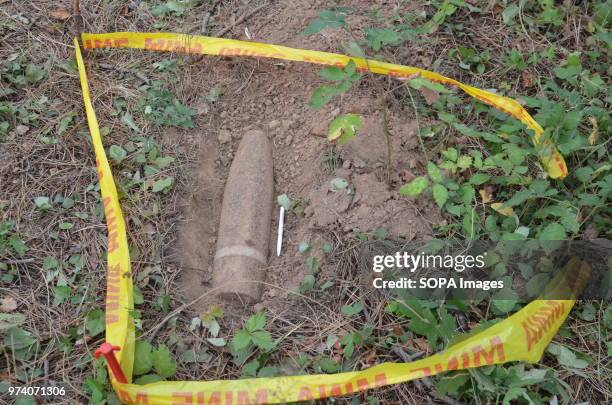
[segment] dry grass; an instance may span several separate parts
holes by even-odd
[[[36,112],[37,116],[24,134],[9,133],[0,144],[0,221],[15,220],[15,231],[29,248],[24,259],[11,254],[0,261],[17,270],[11,283],[0,282],[0,296],[14,298],[27,320],[22,326],[36,337],[41,349],[28,361],[17,361],[7,349],[0,354],[1,378],[15,384],[41,385],[55,382],[67,384],[67,397],[53,403],[85,403],[88,396],[82,384],[92,373],[92,352],[103,340],[103,334],[93,337],[84,332],[84,320],[90,310],[103,307],[106,235],[94,162],[83,113],[81,93],[75,71],[61,67],[72,61],[74,19],[58,20],[52,13],[65,7],[59,1],[8,1],[0,1],[0,61],[9,61],[19,57],[46,68],[46,78],[35,85],[27,86],[2,99],[21,107],[44,96],[49,100]],[[134,274],[146,302],[141,308],[142,333],[157,342],[176,342],[196,349],[207,348],[212,358],[196,366],[180,363],[176,380],[203,380],[240,378],[242,370],[225,350],[210,348],[204,331],[189,331],[188,327],[192,314],[188,306],[160,328],[155,328],[171,310],[161,311],[154,303],[162,293],[171,296],[171,309],[187,303],[174,293],[180,272],[173,255],[181,192],[194,186],[188,170],[196,159],[198,137],[212,136],[218,107],[213,104],[208,112],[197,117],[198,131],[166,131],[136,116],[143,92],[138,88],[148,80],[162,80],[184,105],[196,106],[201,102],[203,83],[228,85],[219,68],[226,61],[180,56],[178,69],[169,74],[152,69],[152,64],[166,59],[168,55],[121,50],[86,53],[90,85],[100,125],[110,129],[104,143],[122,145],[134,134],[115,112],[114,99],[124,98],[127,111],[133,113],[142,135],[154,138],[165,156],[175,157],[175,164],[157,176],[174,176],[178,186],[163,196],[126,186],[121,202],[127,222]],[[270,309],[268,328],[280,342],[267,363],[277,365],[284,375],[304,371],[295,358],[301,353],[341,358],[337,348],[327,349],[324,344],[328,335],[342,336],[361,329],[366,322],[374,326],[374,337],[385,337],[404,322],[386,313],[382,301],[370,298],[371,291],[361,287],[358,244],[329,235],[335,242],[334,256],[325,264],[324,276],[336,284],[327,292],[283,299]],[[476,21],[465,16],[465,31],[472,34],[467,40],[442,31],[427,46],[411,43],[386,56],[397,63],[419,65],[435,62],[436,58],[464,41],[500,57],[508,46],[541,51],[551,45],[546,38],[529,33],[519,39],[510,36],[498,20],[483,18]],[[197,31],[210,5],[207,1],[192,8],[183,18],[168,19],[164,26],[154,26],[159,20],[142,8],[125,13],[127,1],[82,1],[83,31],[94,32],[162,30],[184,32]],[[609,381],[601,377],[610,370],[603,337],[597,347],[591,347],[585,338],[598,332],[602,313],[590,324],[573,318],[568,325],[583,341],[575,343],[595,356],[595,366],[586,370],[584,377],[566,376],[576,398],[609,399]],[[384,403],[430,403],[434,401],[430,380],[421,383],[396,385],[369,393]],[[496,84],[505,73],[502,64],[496,63],[483,75],[470,75],[456,68],[456,61],[446,60],[435,70],[476,85]],[[386,361],[402,361],[407,354],[376,346],[356,352],[355,370]],[[244,10],[243,3],[222,0],[208,27],[215,32],[230,24],[232,14]],[[38,196],[69,197],[76,201],[73,208],[61,208],[58,204],[43,214],[33,203]],[[229,308],[221,326],[228,337],[243,326],[246,310]],[[392,103],[409,103],[405,89],[393,89],[385,79],[379,78],[367,83],[374,91],[393,93]],[[557,44],[579,49],[583,39],[572,27],[580,24],[580,16],[570,16],[566,33]],[[54,306],[54,286],[63,275],[71,288],[74,302]],[[41,136],[53,136],[63,116],[76,112],[73,123],[54,145],[41,142]],[[359,301],[366,304],[363,316],[349,321],[341,312],[341,306]],[[54,257],[63,267],[53,281],[48,280],[49,271],[43,266],[47,257]],[[505,80],[511,88],[531,95],[539,88],[526,88],[520,77],[510,76]],[[254,62],[246,61],[237,64],[247,83]],[[77,270],[67,263],[71,255],[82,255],[83,267]],[[533,72],[535,76],[550,76],[551,64]],[[59,230],[61,222],[74,222],[72,230]],[[0,92],[9,86],[0,80]],[[335,403],[352,403],[346,398]],[[239,89],[242,84],[230,83]]]

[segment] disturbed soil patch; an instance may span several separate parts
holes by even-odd
[[[209,138],[200,148],[205,150],[189,176],[195,179],[193,190],[187,190],[182,199],[184,207],[178,240],[179,262],[183,264],[179,283],[184,291],[186,301],[194,300],[207,292],[211,275],[223,185],[242,134],[251,129],[261,129],[267,133],[273,144],[275,190],[277,194],[286,193],[301,206],[300,213],[287,213],[282,256],[275,257],[278,212],[276,207],[270,240],[270,259],[264,298],[273,298],[294,290],[308,271],[304,257],[296,248],[302,241],[313,245],[331,242],[330,235],[337,240],[349,240],[361,232],[370,233],[384,229],[389,236],[410,239],[427,237],[430,233],[430,224],[442,221],[438,209],[430,202],[401,197],[397,192],[399,186],[422,172],[423,160],[417,137],[417,127],[411,107],[395,102],[381,104],[380,96],[398,83],[386,78],[376,78],[351,90],[319,110],[310,109],[307,105],[313,90],[321,81],[315,66],[274,60],[230,57],[217,60],[204,59],[203,63],[217,73],[218,81],[203,80],[197,83],[202,94],[215,87],[222,88],[223,94],[210,111],[217,114],[206,128],[204,136],[214,137],[216,147],[212,148]],[[252,40],[341,53],[338,44],[351,38],[343,31],[325,30],[323,37],[305,37],[298,34],[317,13],[316,5],[288,2],[275,6],[274,17],[259,13],[248,25]],[[328,124],[336,115],[349,112],[359,113],[363,118],[364,124],[357,138],[344,147],[336,148],[325,139]],[[333,191],[330,182],[338,177],[349,183],[346,190]],[[391,146],[391,166],[388,171],[387,135],[384,129],[386,118]],[[198,311],[207,308],[208,299],[202,299],[192,307]],[[367,8],[367,4],[356,3],[352,7]],[[332,272],[322,260],[322,268]],[[364,17],[350,16],[356,20]]]

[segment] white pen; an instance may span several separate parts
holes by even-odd
[[[284,222],[284,214],[285,210],[283,206],[280,206],[280,210],[278,227],[277,246],[277,256],[280,256],[282,247],[283,232]]]

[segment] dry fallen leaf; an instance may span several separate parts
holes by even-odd
[[[597,121],[594,117],[590,116],[588,118],[591,123],[593,128],[588,138],[588,141],[589,145],[594,145],[597,141],[599,138],[598,125]]]
[[[485,187],[485,188],[478,190],[484,204],[490,204],[491,208],[497,212],[505,216],[514,216],[514,211],[512,207],[502,207],[504,203],[496,202],[492,202],[493,198],[492,189],[491,187]]]
[[[493,195],[492,197],[492,192],[490,187],[486,187],[484,188],[479,190],[479,193],[482,199],[482,202],[485,204],[489,203],[492,201]]]
[[[586,240],[593,240],[598,238],[599,234],[599,230],[598,230],[596,225],[592,222],[585,227],[585,228],[583,232],[583,238]]]
[[[335,350],[338,354],[342,354],[344,351],[344,350],[341,345],[340,340],[339,338],[334,344],[334,346],[333,346]]]
[[[434,103],[439,99],[440,95],[437,91],[428,88],[424,86],[422,86],[419,90],[419,91],[424,98],[426,102],[428,105],[432,105]]]
[[[366,356],[364,360],[363,360],[367,367],[368,367],[376,363],[377,357],[378,357],[376,352],[375,350],[371,350]]]
[[[427,353],[431,350],[428,343],[426,339],[422,338],[418,337],[420,338],[414,338],[413,337],[412,342],[418,349]]]
[[[490,205],[492,209],[501,214],[508,217],[513,216],[514,216],[514,211],[512,207],[502,207],[504,203],[495,202],[497,203],[493,203]]]
[[[524,70],[521,75],[522,76],[523,84],[525,87],[530,88],[528,87],[533,87],[535,83],[535,76],[530,72],[526,70]]]
[[[11,312],[17,309],[17,303],[15,299],[9,296],[7,296],[0,299],[0,312]]]
[[[50,16],[55,19],[62,20],[66,20],[70,18],[71,16],[71,12],[64,8],[59,8],[61,9],[57,9],[50,12]]]

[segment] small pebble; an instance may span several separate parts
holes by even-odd
[[[218,141],[222,144],[224,144],[230,142],[232,137],[230,131],[226,130],[220,130],[218,136]]]
[[[15,128],[15,133],[18,135],[22,135],[26,134],[29,130],[30,129],[28,126],[21,124]]]

